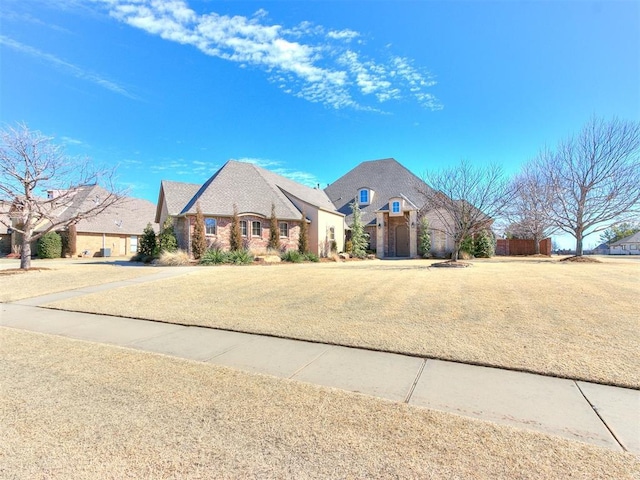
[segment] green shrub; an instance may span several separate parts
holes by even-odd
[[[162,229],[158,236],[158,245],[159,253],[168,252],[172,253],[178,250],[177,238],[174,231],[173,221],[173,217],[168,217],[163,224]]]
[[[230,231],[230,236],[229,240],[230,244],[230,250],[235,251],[243,249],[243,244],[242,233],[240,227],[240,221],[238,215],[237,207],[234,203],[233,208],[233,212]]]
[[[61,258],[62,254],[62,240],[60,235],[56,232],[48,232],[41,237],[38,241],[37,246],[37,253],[39,258]]]
[[[308,252],[303,256],[304,260],[304,261],[315,262],[319,262],[319,256],[313,253],[309,252]]]
[[[428,258],[430,254],[431,246],[431,242],[429,228],[429,220],[425,217],[421,217],[419,221],[419,228],[418,251],[419,255],[423,258]]]
[[[303,261],[303,254],[296,250],[289,250],[281,254],[281,260],[286,262],[299,263]]]
[[[470,236],[466,236],[461,243],[459,252],[461,257],[467,259],[472,258],[474,254],[474,239]]]
[[[254,257],[249,250],[243,250],[238,250],[229,252],[228,257],[228,263],[239,265],[243,265],[250,264],[254,261]]]
[[[202,265],[215,265],[228,263],[229,253],[218,249],[208,249],[202,256],[199,263]]]
[[[482,231],[477,237],[475,241],[475,252],[474,250],[475,257],[482,258],[491,258],[495,253],[495,245],[493,236],[488,231]]]
[[[312,262],[319,262],[319,258],[316,254],[309,252],[302,254],[298,251],[294,250],[289,250],[281,254],[281,260],[287,262],[296,263],[300,263],[305,261]]]
[[[158,254],[157,249],[156,235],[150,223],[148,223],[143,232],[142,238],[140,239],[138,252],[141,256],[152,257]]]
[[[365,232],[365,229],[361,219],[361,211],[357,202],[353,202],[350,206],[352,210],[353,218],[351,228],[351,252],[354,257],[361,258],[366,258],[366,250],[368,246],[369,234]]]

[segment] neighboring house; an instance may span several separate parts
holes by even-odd
[[[425,193],[430,189],[425,182],[412,173],[393,158],[363,162],[327,187],[325,191],[338,210],[345,215],[347,224],[351,226],[353,219],[351,206],[356,200],[360,207],[365,230],[369,235],[370,249],[375,251],[378,258],[393,257],[418,257],[419,218],[422,213],[429,220],[431,239],[431,253],[435,256],[446,256],[453,248],[453,240],[446,233],[437,215],[425,209]]]
[[[605,242],[592,249],[592,254],[597,255],[607,255],[610,253],[610,249],[609,245]]]
[[[6,255],[11,253],[11,236],[9,228],[10,228],[11,222],[8,214],[0,213],[0,255]],[[0,204],[0,211],[5,209]]]
[[[208,244],[228,250],[233,212],[235,207],[238,215],[241,231],[246,247],[257,253],[266,251],[271,227],[279,230],[281,249],[294,250],[298,249],[298,242],[303,213],[308,226],[309,250],[317,255],[329,255],[333,242],[337,251],[344,250],[344,215],[336,210],[324,191],[305,186],[250,163],[233,161],[228,162],[202,185],[165,181],[161,182],[155,220],[161,226],[169,216],[174,219],[174,227],[180,248],[190,252],[197,206],[199,206],[205,218],[205,231]],[[272,204],[275,208],[278,225],[270,225]]]
[[[149,223],[153,224],[156,207],[152,202],[131,197],[126,197],[118,203],[109,207],[95,216],[78,221],[76,225],[76,254],[86,256],[124,256],[136,254],[138,246],[138,237],[142,236],[144,229]],[[88,210],[95,201],[108,195],[108,191],[97,185],[87,185],[79,188],[71,200],[53,213],[60,220],[74,216],[79,210],[84,211]],[[16,246],[21,243],[19,234],[14,231],[12,235],[11,244]],[[56,198],[60,191],[51,190],[47,192],[49,198]],[[36,231],[45,229],[48,225],[44,223],[36,226]],[[35,254],[35,244],[31,250]]]
[[[632,235],[617,241],[610,244],[610,255],[636,255],[640,254],[640,232],[636,232],[636,233]]]

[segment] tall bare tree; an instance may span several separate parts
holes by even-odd
[[[53,143],[52,138],[31,130],[24,124],[18,124],[14,127],[9,126],[0,132],[0,206],[11,220],[11,225],[7,225],[22,236],[20,269],[29,269],[31,262],[31,242],[48,232],[76,224],[80,220],[93,217],[124,199],[123,192],[114,190],[112,182],[114,171],[95,169],[88,160],[83,160],[66,156],[61,147]],[[89,204],[84,204],[70,212],[68,208],[72,205],[76,194],[84,187],[100,182],[107,183],[106,193]]]
[[[608,121],[594,117],[586,124],[578,135],[570,137],[559,144],[556,150],[540,157],[538,167],[554,190],[555,199],[551,206],[551,214],[555,224],[559,229],[572,235],[576,240],[576,256],[583,256],[583,238],[590,233],[604,230],[617,223],[630,219],[640,212],[640,122],[625,121],[615,118]]]
[[[540,254],[540,241],[554,232],[556,228],[551,213],[554,196],[554,190],[544,174],[536,165],[536,160],[523,165],[521,172],[512,180],[511,186],[513,197],[506,211],[506,216],[510,222],[508,232],[520,238],[534,239],[535,244],[535,253]],[[544,158],[545,153],[539,155]]]
[[[502,168],[497,165],[475,167],[466,161],[461,161],[457,166],[428,172],[425,176],[424,181],[431,188],[425,188],[422,192],[426,200],[425,209],[431,210],[442,226],[443,230],[453,239],[454,245],[452,253],[452,261],[458,261],[460,247],[464,238],[490,228],[494,219],[502,215],[512,196],[508,181],[504,175]]]

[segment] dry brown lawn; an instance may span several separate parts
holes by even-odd
[[[127,288],[122,294],[110,291],[53,303],[52,307],[260,333],[516,369],[635,388],[640,388],[640,370],[638,305],[640,261],[620,260],[591,264],[553,261],[549,259],[507,259],[474,260],[472,268],[458,269],[428,268],[432,261],[378,261],[250,267],[210,267],[189,275]]]
[[[106,283],[125,280],[155,273],[156,271],[149,268],[141,267],[118,266],[105,263],[101,264],[93,264],[73,262],[50,262],[40,261],[33,263],[33,269],[25,272],[17,272],[6,269],[0,270],[0,302],[7,302],[79,288]]]
[[[640,476],[640,462],[637,457],[555,437],[350,393],[163,356],[0,327],[0,479],[71,478],[75,479],[202,478],[291,478],[542,479],[561,478],[590,479],[601,478],[632,479]]]

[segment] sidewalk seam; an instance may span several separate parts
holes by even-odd
[[[288,377],[286,378],[291,379],[292,379],[299,373],[318,359],[331,349],[335,347],[333,346],[329,346],[314,358],[299,368]]]
[[[414,381],[404,401],[404,403],[408,404],[420,379],[425,367],[428,360],[427,358],[424,358],[420,367],[417,373]]]
[[[573,380],[573,382],[576,386],[583,397],[600,420],[624,452],[630,452],[623,444],[600,414],[597,409],[584,392],[576,380]]]

